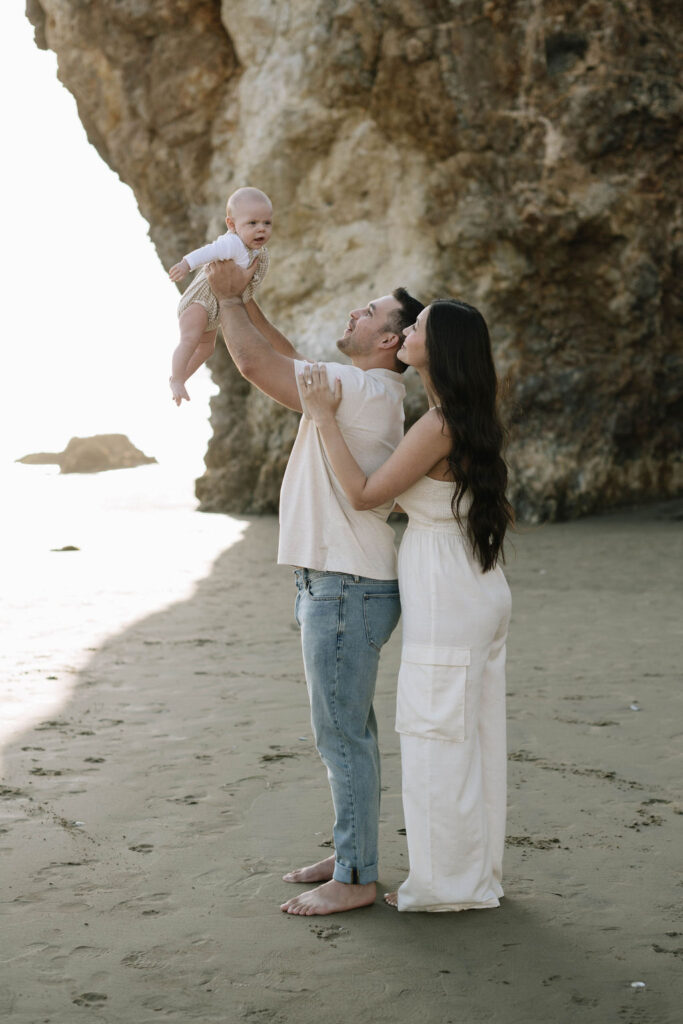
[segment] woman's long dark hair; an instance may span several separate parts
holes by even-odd
[[[467,491],[472,498],[467,517],[467,534],[484,572],[495,567],[499,557],[504,561],[503,542],[507,528],[514,522],[513,510],[505,495],[508,473],[502,454],[505,433],[497,408],[497,380],[487,325],[480,311],[465,303],[453,300],[439,300],[430,304],[426,328],[426,348],[429,372],[443,419],[452,437],[452,448],[447,460],[455,481],[452,503],[453,515],[461,523],[460,504]]]

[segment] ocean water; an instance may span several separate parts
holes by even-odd
[[[81,670],[99,644],[141,618],[191,596],[197,582],[209,575],[216,557],[241,539],[249,523],[227,515],[198,513],[193,480],[202,470],[202,460],[166,458],[158,464],[95,474],[60,474],[58,466],[34,466],[0,462],[0,486],[4,496],[0,602],[0,628],[3,640],[0,650],[0,746],[30,724],[58,716]],[[78,551],[59,551],[66,546],[78,547]]]

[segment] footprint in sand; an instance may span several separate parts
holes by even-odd
[[[266,874],[270,872],[270,867],[266,862],[260,859],[256,860],[247,859],[247,860],[242,861],[242,866],[249,875]]]
[[[108,998],[107,994],[99,993],[83,993],[72,1000],[73,1003],[80,1006],[94,1006],[105,1002]]]
[[[145,960],[145,953],[141,951],[135,951],[128,954],[121,959],[122,966],[130,967],[138,969],[146,969],[148,965]]]
[[[126,955],[121,960],[122,966],[142,970],[148,970],[161,967],[163,963],[163,952],[159,946],[158,948],[146,951],[140,950],[133,951]],[[159,955],[156,954],[159,950]]]
[[[55,956],[50,957],[50,962],[56,968],[60,966],[66,967],[68,963],[73,970],[74,961],[79,960],[85,963],[98,959],[106,955],[108,951],[104,948],[84,945],[80,945],[73,948],[70,952],[66,953],[64,950],[60,950]]]
[[[640,817],[624,827],[640,832],[642,828],[653,826],[662,826],[665,822],[662,816],[655,814],[649,813],[641,806],[637,812]]]
[[[349,934],[348,929],[338,925],[331,925],[329,926],[311,926],[310,931],[322,941],[328,942],[333,946],[337,946],[333,940]]]
[[[8,799],[24,797],[26,794],[22,790],[18,789],[11,788],[6,786],[0,786],[0,798],[4,799]]]
[[[240,1020],[251,1022],[251,1024],[284,1024],[285,1019],[277,1010],[270,1008],[254,1008],[250,1009],[245,1009],[240,1016]]]
[[[92,860],[52,862],[48,865],[35,871],[35,877],[46,878],[49,880],[53,878],[60,880],[64,878],[64,869],[70,869],[84,867],[96,863]]]
[[[683,947],[667,948],[653,942],[652,947],[651,947],[655,953],[666,953],[676,958],[680,958],[683,957]],[[667,935],[675,935],[678,933],[667,933]]]
[[[286,759],[294,758],[298,757],[298,751],[283,751],[281,747],[277,745],[271,745],[269,749],[274,752],[264,754],[260,757],[260,761],[263,763],[280,761]]]
[[[548,850],[559,849],[561,846],[561,840],[556,837],[548,838],[525,836],[517,836],[507,835],[505,841],[507,846],[528,847],[539,850]]]
[[[160,892],[162,893],[155,893],[147,894],[129,899],[116,904],[116,907],[136,912],[144,916],[154,916],[170,912],[173,908],[171,904],[171,893]]]

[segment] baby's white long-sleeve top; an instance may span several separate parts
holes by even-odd
[[[241,267],[246,268],[251,265],[253,253],[259,250],[249,250],[239,236],[233,232],[226,232],[213,242],[205,245],[183,256],[192,271],[214,260],[232,260]]]

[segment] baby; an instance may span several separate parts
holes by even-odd
[[[265,245],[272,233],[272,205],[268,196],[257,188],[243,187],[232,193],[227,201],[226,218],[227,232],[211,243],[192,251],[170,269],[169,276],[173,282],[180,281],[191,271],[212,261],[231,259],[245,269],[258,257],[259,263],[252,279],[242,295],[247,311],[255,290],[265,276],[269,263],[269,256]],[[178,306],[180,341],[173,354],[170,382],[173,399],[178,406],[190,397],[185,387],[185,381],[207,360],[214,350],[219,317],[218,303],[211,290],[203,268],[184,292]]]

